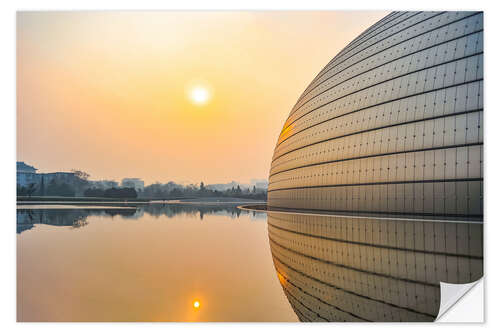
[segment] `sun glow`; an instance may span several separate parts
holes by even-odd
[[[190,91],[189,93],[189,97],[192,102],[197,105],[202,105],[206,104],[209,100],[211,96],[209,95],[211,95],[209,91],[206,87],[199,85],[198,86],[194,86]]]
[[[196,310],[197,309],[200,307],[200,302],[198,301],[194,301],[193,306]]]

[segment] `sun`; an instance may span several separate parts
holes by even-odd
[[[200,302],[198,301],[194,301],[193,306],[196,310],[197,309],[200,307]]]
[[[209,89],[206,87],[201,85],[197,85],[197,86],[192,87],[189,92],[189,97],[192,103],[199,106],[204,105],[210,100],[211,95]]]

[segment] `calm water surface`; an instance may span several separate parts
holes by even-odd
[[[298,321],[434,321],[440,308],[440,282],[460,284],[476,281],[483,276],[483,223],[479,220],[465,220],[301,214],[272,211],[266,213],[236,209],[236,204],[154,204],[138,207],[80,206],[17,206],[18,321]],[[200,308],[192,307],[197,300]]]
[[[233,206],[223,207],[169,205],[156,204],[137,208],[83,206],[79,207],[49,206],[17,207],[17,321],[294,321],[298,320],[284,293],[273,264],[268,237],[265,213],[240,211]],[[198,309],[192,307],[196,300],[201,304]]]
[[[283,290],[301,321],[396,321],[411,322],[434,321],[439,313],[441,298],[440,282],[459,284],[475,282],[483,276],[483,225],[482,221],[398,217],[289,214],[280,212],[268,212],[267,218],[269,239],[273,258]]]

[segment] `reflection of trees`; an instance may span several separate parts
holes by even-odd
[[[164,216],[171,218],[180,215],[198,217],[202,220],[205,215],[215,215],[228,216],[235,219],[239,217],[241,214],[249,216],[253,219],[266,218],[264,213],[255,215],[255,212],[245,211],[239,210],[235,204],[219,205],[197,205],[191,204],[187,205],[179,204],[151,204],[134,207],[121,208],[63,209],[17,209],[17,234],[33,228],[34,224],[43,224],[57,226],[70,226],[76,228],[84,227],[88,224],[87,219],[88,216],[106,216],[113,217],[118,216],[123,218],[134,219],[140,218],[145,214],[157,217]]]
[[[240,216],[240,214],[248,215],[251,213],[247,211],[242,211],[234,204],[221,205],[221,204],[212,205],[178,204],[170,204],[152,204],[140,207],[145,212],[153,216],[158,217],[164,215],[168,217],[173,217],[180,214],[188,216],[199,216],[201,220],[206,215],[222,215],[229,216],[236,218]]]
[[[74,220],[72,227],[74,228],[78,228],[83,227],[87,225],[88,225],[88,223],[86,219],[87,218],[81,218],[83,219],[79,219],[75,221]]]

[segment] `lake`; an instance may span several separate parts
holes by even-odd
[[[301,213],[297,212],[240,210],[237,203],[186,202],[182,203],[117,204],[102,202],[85,205],[45,204],[17,205],[17,321],[244,321],[434,321],[440,309],[441,299],[440,282],[459,284],[474,282],[483,277],[483,221],[479,219],[461,219],[409,216],[374,216]]]
[[[265,213],[242,211],[233,206],[181,205],[152,204],[136,208],[87,206],[17,206],[17,321],[299,321],[283,292],[273,264],[268,237]],[[196,300],[200,303],[197,309],[193,305]]]

